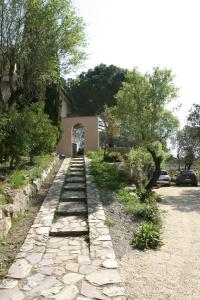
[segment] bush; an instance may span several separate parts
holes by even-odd
[[[13,173],[10,177],[10,184],[11,188],[15,189],[25,186],[29,181],[28,172],[24,170],[18,170],[14,172]]]
[[[125,188],[121,188],[118,192],[118,199],[124,203],[124,209],[126,213],[142,218],[147,221],[150,221],[159,226],[163,225],[162,224],[162,221],[159,209],[156,202],[150,202],[144,203],[146,202],[141,202],[136,194],[128,192],[128,191],[125,186]]]
[[[138,194],[139,197],[141,201],[146,202],[152,203],[155,202],[160,202],[162,201],[162,197],[155,192],[154,191],[150,191],[142,190],[144,191],[140,191]]]
[[[96,160],[102,161],[104,156],[104,150],[100,148],[95,151],[88,151],[86,154],[87,157],[91,159]]]
[[[10,162],[10,166],[14,166],[18,165],[22,156],[29,156],[32,161],[33,156],[51,152],[55,149],[57,141],[58,133],[58,129],[52,125],[47,114],[44,113],[44,103],[38,102],[26,107],[22,110],[20,112],[15,108],[10,109],[7,113],[4,113],[2,117],[4,121],[0,121],[0,154],[3,159]]]
[[[155,249],[163,245],[161,234],[154,224],[150,222],[143,222],[135,233],[133,243],[135,247],[142,250],[147,249]]]
[[[123,158],[122,157],[121,153],[117,152],[106,152],[104,156],[104,161],[109,162],[121,162]]]
[[[150,221],[155,224],[161,224],[161,219],[160,212],[157,205],[155,204],[150,204],[140,203],[140,204],[136,206],[135,210],[135,214],[137,214],[137,216],[141,217],[147,221]]]
[[[123,186],[118,192],[117,194],[120,201],[121,201],[125,203],[134,202],[138,201],[138,199],[137,194],[133,193],[134,194],[129,194],[131,193],[127,190],[126,186],[125,189]]]

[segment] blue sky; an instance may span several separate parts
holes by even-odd
[[[187,113],[193,103],[200,103],[200,19],[199,15],[200,11],[200,0],[92,0],[72,0],[75,6],[86,23],[86,31],[88,38],[88,44],[87,53],[89,54],[88,59],[78,73],[89,68],[92,68],[99,63],[112,64],[125,68],[132,69],[137,66],[141,72],[151,71],[153,67],[158,66],[172,69],[175,76],[175,83],[180,88],[178,102],[183,105],[176,113],[180,120],[183,126],[185,122]]]

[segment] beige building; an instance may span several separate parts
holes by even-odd
[[[68,156],[71,156],[76,153],[74,153],[74,144],[75,140],[73,136],[73,129],[78,125],[82,125],[84,130],[84,152],[96,150],[99,146],[99,133],[98,129],[99,125],[99,117],[97,116],[92,116],[70,117],[69,114],[69,106],[67,102],[67,95],[62,90],[62,112],[61,110],[62,125],[63,133],[60,141],[57,148],[57,152],[60,154]],[[77,146],[78,148],[78,143]]]

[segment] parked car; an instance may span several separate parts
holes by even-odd
[[[192,170],[182,170],[184,171],[180,171],[180,172],[177,176],[176,181],[176,185],[178,186],[183,185],[187,185],[189,184],[193,186],[198,186],[198,182],[197,177],[194,171]]]
[[[166,170],[161,170],[160,175],[157,181],[157,185],[161,185],[170,186],[171,184],[171,178]]]

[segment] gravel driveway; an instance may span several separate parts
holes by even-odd
[[[120,263],[120,270],[126,283],[127,293],[127,299],[152,300],[164,300],[168,299],[173,300],[200,300],[200,188],[186,187],[169,187],[167,188],[161,188],[157,191],[166,197],[161,205],[161,209],[165,211],[164,245],[159,251],[151,251],[149,250],[144,252],[135,250],[124,255]]]

